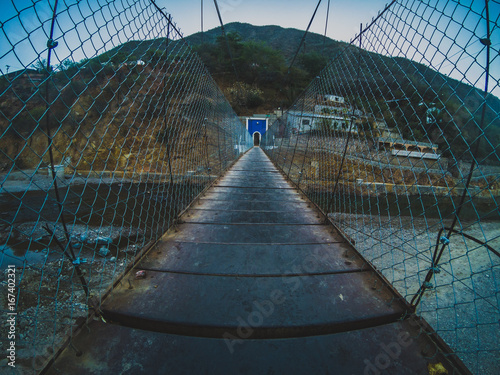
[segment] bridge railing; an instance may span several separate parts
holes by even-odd
[[[474,373],[494,373],[499,366],[500,278],[500,233],[499,229],[500,171],[499,145],[500,141],[500,91],[498,71],[500,30],[498,20],[498,2],[464,2],[455,1],[421,2],[393,1],[337,55],[280,119],[276,121],[265,135],[262,146],[276,165],[326,213],[365,258],[374,265],[459,356]]]
[[[10,362],[0,361],[3,369],[14,363],[21,374],[39,370],[74,330],[98,308],[100,300],[122,273],[173,224],[178,214],[212,181],[252,145],[250,137],[202,62],[185,41],[170,16],[149,0],[96,2],[84,0],[76,2],[46,1],[25,5],[16,1],[2,2],[0,68],[0,251],[1,313],[0,340],[3,350],[14,340]]]

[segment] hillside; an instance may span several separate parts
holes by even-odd
[[[256,87],[262,92],[261,100],[256,105],[242,106],[232,100],[236,110],[240,115],[271,111],[277,107],[288,107],[333,56],[338,55],[348,44],[336,41],[318,34],[310,33],[289,76],[287,76],[288,67],[297,50],[304,31],[290,28],[286,29],[278,26],[255,26],[244,23],[231,23],[224,26],[230,39],[231,50],[237,67],[235,76],[225,42],[221,37],[221,27],[188,36],[183,40],[168,41],[169,54],[175,55],[180,48],[180,44],[188,43],[198,52],[221,88],[226,92],[237,80]],[[101,63],[111,62],[116,63],[141,60],[148,62],[160,58],[167,47],[167,41],[163,38],[145,41],[130,41],[112,49],[96,58]],[[260,72],[255,72],[257,66],[261,67]],[[246,74],[250,72],[257,73],[252,75]]]
[[[321,86],[322,94],[337,94],[345,97],[347,102],[355,105],[366,113],[383,120],[391,127],[397,127],[403,136],[420,141],[431,141],[440,145],[442,150],[453,148],[466,159],[470,157],[467,144],[479,137],[481,131],[476,124],[480,122],[482,97],[480,90],[443,75],[422,64],[400,57],[392,58],[371,52],[361,51],[356,47],[312,33],[308,34],[305,45],[289,74],[288,68],[303,35],[304,31],[273,26],[257,26],[241,23],[231,23],[226,26],[228,44],[221,36],[221,29],[217,28],[188,36],[184,40],[168,41],[164,38],[141,41],[129,41],[94,58],[76,63],[65,61],[57,70],[55,78],[65,90],[63,97],[65,108],[79,106],[97,96],[101,87],[106,87],[111,101],[120,99],[120,91],[112,92],[125,83],[128,85],[151,74],[161,74],[168,66],[187,67],[194,55],[186,52],[185,43],[189,44],[198,54],[239,116],[270,112],[279,107],[286,109],[292,105],[298,96],[329,62],[328,75],[336,80],[330,79]],[[498,163],[495,149],[500,143],[500,126],[498,117],[500,100],[491,94],[488,98],[483,128],[488,139],[481,151],[493,163]],[[43,112],[43,101],[33,100],[34,108],[26,108],[31,114],[25,113],[14,120],[11,132],[27,136],[36,125],[36,120]],[[433,104],[441,113],[434,124],[425,124],[426,109]],[[14,96],[11,104],[5,95],[2,107],[5,119],[17,105]],[[19,87],[16,95],[29,96],[33,89],[29,87]],[[85,88],[85,81],[97,86],[95,92]],[[230,45],[233,62],[229,55],[226,44]],[[146,95],[144,89],[135,95]],[[8,86],[4,75],[2,85]]]
[[[439,92],[443,86],[454,92],[456,96],[464,101],[468,107],[475,108],[481,100],[482,93],[473,87],[438,73],[424,65],[400,57],[392,58],[379,55],[371,60],[376,62],[368,68],[378,70],[386,70],[387,74],[374,79],[381,82],[406,75],[413,82],[421,86],[422,96],[430,96],[428,92],[424,95],[427,85],[431,85],[434,92]],[[278,54],[277,59],[281,58],[276,71],[281,72],[280,79],[285,74],[305,31],[291,28],[283,28],[279,26],[255,26],[245,23],[236,22],[225,25],[226,32],[230,37],[236,35],[238,39],[236,43],[230,42],[235,60],[249,57],[238,55],[238,48],[234,48],[236,44],[254,45],[263,45],[269,48],[265,53],[272,51]],[[291,103],[317,73],[331,60],[347,50],[357,51],[357,47],[350,46],[346,43],[338,41],[310,32],[295,64],[294,76],[294,97],[287,96],[285,105]],[[224,69],[217,65],[222,62],[223,68],[227,68],[228,58],[226,45],[221,43],[221,27],[185,37],[185,41],[196,49],[222,88],[228,88],[235,80],[232,67]],[[150,51],[161,51],[165,49],[166,43],[164,39],[146,41],[130,41],[105,53],[99,57],[101,61],[148,60]],[[500,113],[500,101],[497,97],[490,95],[488,103],[492,112]],[[169,41],[169,50],[174,52],[183,41]],[[206,51],[210,51],[212,56],[220,54],[219,61],[212,61],[208,58]],[[265,96],[265,101],[273,101],[273,97]],[[244,65],[241,70],[237,70],[239,74],[244,73]],[[283,93],[285,87],[280,87],[279,92]],[[279,81],[280,86],[288,83]],[[379,64],[383,69],[377,69]],[[397,97],[399,93],[392,93]],[[256,82],[245,82],[252,84]]]
[[[241,41],[246,42],[253,41],[265,43],[274,49],[282,52],[287,62],[290,62],[297,50],[301,39],[305,31],[291,28],[283,28],[279,26],[272,25],[268,26],[256,26],[245,23],[234,22],[225,25],[226,33],[238,33],[241,37]],[[335,56],[344,48],[349,44],[334,40],[319,34],[313,33],[308,33],[305,44],[300,53],[324,53],[324,56],[329,59]],[[203,33],[203,39],[204,43],[215,43],[217,39],[221,34],[221,28],[219,27]],[[196,33],[185,38],[190,44],[195,46],[202,44],[202,33]]]
[[[239,34],[242,42],[261,42],[282,53],[288,63],[290,62],[298,47],[304,32],[305,31],[291,28],[283,28],[279,26],[272,25],[266,26],[256,26],[245,23],[234,22],[225,25],[226,34],[235,33]],[[308,53],[312,52],[323,53],[327,59],[331,58],[348,45],[347,43],[334,40],[319,34],[309,32],[305,44],[301,51],[303,53]],[[149,50],[154,49],[155,50],[161,46],[165,46],[165,38],[145,41],[131,41],[114,48],[102,56],[106,58],[115,55],[118,51],[125,55],[130,57],[130,60],[138,59],[145,56]],[[214,44],[221,35],[221,28],[217,27],[203,33],[199,32],[185,37],[184,40],[189,44],[194,47],[204,44]],[[170,47],[175,51],[177,43],[184,43],[181,41],[170,41]]]

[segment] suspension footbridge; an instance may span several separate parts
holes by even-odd
[[[314,205],[287,181],[260,148],[252,148],[182,214],[179,221],[136,265],[120,282],[100,307],[103,320],[93,322],[77,337],[52,366],[49,374],[123,373],[129,371],[156,373],[206,373],[214,371],[228,373],[378,373],[391,365],[401,374],[423,374],[435,365],[452,373],[461,373],[460,364],[453,363],[450,350],[424,333],[425,325],[412,315],[412,308],[362,257]],[[75,348],[83,353],[75,362]]]
[[[296,87],[308,75],[297,67],[305,41],[314,36],[303,31],[285,65],[274,72],[264,60],[247,60],[244,71],[236,54],[239,38],[226,34],[220,13],[221,38],[194,48],[167,12],[153,0],[95,2],[84,0],[76,2],[53,1],[21,6],[8,1],[1,20],[2,64],[9,66],[0,79],[0,307],[1,372],[17,374],[201,373],[496,374],[500,365],[500,254],[499,207],[500,187],[498,69],[498,2],[391,2],[348,43],[321,42],[330,60],[296,98]],[[290,102],[255,120],[260,126],[246,128],[232,107],[261,99],[253,72],[281,85],[276,95]],[[248,45],[273,58],[276,51],[251,41]],[[209,70],[202,59],[218,62],[229,71]],[[319,0],[310,23],[321,9]],[[234,71],[235,84],[227,86]]]

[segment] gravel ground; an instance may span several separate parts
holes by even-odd
[[[158,189],[154,182],[132,183],[120,179],[119,183],[111,178],[66,178],[60,181],[60,187],[72,185],[72,189],[61,189],[65,198],[65,210],[69,223],[68,230],[76,257],[87,261],[79,265],[90,291],[90,297],[86,296],[73,264],[57,243],[66,244],[66,237],[61,224],[53,222],[59,214],[58,208],[53,199],[46,202],[53,187],[51,178],[33,171],[12,172],[7,180],[0,174],[0,291],[0,311],[3,318],[0,322],[0,346],[8,349],[8,334],[10,326],[8,321],[7,266],[11,264],[16,265],[16,370],[7,372],[7,358],[0,356],[0,372],[24,374],[38,373],[45,363],[66,339],[74,327],[86,319],[90,306],[97,306],[101,295],[126,268],[146,242],[163,233],[173,217],[190,202],[201,186],[185,180],[185,176],[179,176],[183,181],[179,189],[175,188],[173,198],[170,190]],[[110,194],[115,201],[109,202],[105,199]],[[203,176],[192,176],[199,182]]]
[[[89,305],[97,305],[101,295],[134,258],[136,253],[143,246],[142,233],[131,228],[90,228],[82,225],[73,227],[72,237],[77,245],[77,257],[86,258],[86,263],[81,263],[80,268],[90,290],[90,298],[86,296],[80,280],[71,261],[59,251],[55,254],[48,254],[44,257],[45,261],[16,268],[16,303],[16,369],[9,373],[27,374],[38,373],[44,363],[64,342],[75,326],[86,319],[89,311]],[[8,311],[7,288],[7,270],[1,270],[0,275],[1,289],[6,292],[0,294],[0,309],[4,317]],[[0,324],[0,341],[3,348],[7,348],[9,324],[5,318]],[[29,228],[34,228],[33,237],[46,234],[42,228],[44,223],[28,223],[22,224]],[[109,248],[109,253],[105,256],[99,256],[96,248]],[[7,360],[4,356],[0,361],[0,373],[7,368]],[[98,244],[98,241],[106,238],[112,241],[107,245]],[[60,228],[54,233],[58,238],[65,238]],[[128,239],[139,240],[136,244]],[[125,240],[127,245],[118,245]]]
[[[460,357],[474,374],[497,374],[500,367],[500,258],[482,246],[458,234],[453,234],[450,238],[450,243],[445,249],[439,264],[439,273],[433,274],[432,287],[427,290],[417,310],[431,325]],[[437,219],[402,217],[388,217],[365,215],[332,214],[333,218],[347,234],[356,241],[356,248],[379,269],[404,297],[409,301],[418,290],[431,266],[431,261],[438,232],[443,222]],[[495,221],[487,222],[462,222],[463,232],[486,242],[496,250],[500,250],[500,222]],[[450,226],[452,222],[444,222],[444,226]],[[461,227],[457,223],[456,230]]]
[[[0,174],[0,193],[22,193],[28,191],[47,191],[53,188],[53,178],[47,174],[41,174],[34,170],[25,170],[23,171],[17,171],[6,174],[4,173]],[[124,178],[102,177],[79,177],[71,175],[66,175],[64,179],[57,178],[60,187],[71,185],[93,184],[97,184],[101,183],[106,184],[111,184],[117,182],[131,182],[132,180]]]

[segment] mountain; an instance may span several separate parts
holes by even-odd
[[[321,81],[321,94],[334,94],[344,96],[347,102],[360,108],[367,114],[383,120],[392,128],[397,127],[402,136],[419,141],[430,141],[440,144],[443,150],[454,148],[457,154],[470,159],[469,146],[484,131],[488,140],[482,144],[481,153],[492,162],[498,163],[497,148],[500,143],[500,100],[492,95],[488,96],[482,130],[476,125],[481,122],[483,94],[479,89],[444,75],[423,64],[400,57],[389,57],[372,52],[310,32],[293,68],[289,70],[289,65],[297,50],[305,31],[277,26],[255,26],[244,23],[231,23],[225,25],[227,41],[222,38],[220,27],[173,41],[162,38],[140,41],[129,41],[89,60],[66,64],[57,75],[71,77],[73,89],[68,91],[67,106],[75,102],[86,101],[79,96],[82,77],[93,82],[109,80],[105,88],[118,87],[139,73],[133,70],[138,61],[145,66],[141,70],[159,73],[169,66],[175,70],[187,69],[183,77],[187,79],[189,62],[186,56],[192,59],[186,48],[186,43],[196,51],[239,115],[270,112],[279,107],[288,108],[328,63],[328,79]],[[440,114],[431,125],[425,121],[429,109],[437,110]],[[32,127],[32,119],[29,115],[23,123],[27,134]],[[233,59],[229,55],[227,45],[229,45]],[[127,74],[124,67],[131,71]]]
[[[287,61],[291,61],[299,46],[301,40],[305,31],[292,28],[283,28],[279,26],[272,25],[266,26],[256,26],[245,23],[234,22],[225,25],[225,30],[227,34],[232,33],[238,33],[241,37],[241,41],[246,42],[253,41],[266,43],[273,49],[281,51],[286,58]],[[311,52],[324,53],[327,58],[331,58],[348,45],[348,43],[337,41],[319,34],[309,32],[300,53],[309,53]],[[193,34],[185,38],[191,45],[196,46],[205,43],[215,43],[217,39],[221,34],[221,28],[219,27],[207,31],[202,34],[201,32]]]
[[[274,49],[282,52],[288,62],[291,60],[296,52],[302,38],[304,34],[303,30],[291,28],[283,28],[279,26],[272,25],[266,26],[256,26],[246,23],[234,22],[225,25],[226,34],[235,33],[239,34],[242,42],[262,42]],[[301,50],[302,54],[311,52],[324,53],[327,58],[331,58],[348,45],[348,43],[337,41],[319,34],[313,33],[308,33],[305,43]],[[140,41],[130,41],[123,44],[112,49],[100,56],[105,58],[115,55],[118,51],[126,55],[131,57],[131,60],[145,56],[148,50],[159,48],[166,43],[164,37],[159,39]],[[221,27],[217,27],[202,33],[200,32],[185,37],[184,40],[190,45],[194,47],[204,44],[213,44],[217,42],[217,38],[221,36]],[[178,40],[169,42],[172,49],[181,41]]]
[[[438,92],[441,87],[445,86],[454,91],[456,96],[462,99],[467,104],[475,104],[482,96],[481,91],[454,79],[440,74],[425,65],[400,57],[387,57],[379,55],[371,61],[379,60],[375,65],[381,65],[384,71],[388,67],[391,72],[397,72],[393,76],[397,78],[402,75],[406,75],[413,81],[417,83],[422,82],[433,87],[434,91]],[[256,26],[245,23],[234,22],[225,25],[226,34],[238,34],[240,42],[244,44],[250,42],[263,44],[282,54],[284,60],[282,69],[287,68],[296,52],[305,31],[272,25],[266,26]],[[295,64],[298,68],[304,68],[304,56],[317,54],[323,56],[322,68],[333,58],[337,57],[346,50],[357,51],[357,47],[314,33],[308,33],[303,47]],[[165,39],[161,38],[153,40],[127,42],[101,55],[99,59],[104,62],[113,59],[117,60],[124,59],[132,60],[147,59],[148,50],[163,50],[165,46]],[[200,46],[205,45],[206,49],[217,49],[217,42],[221,35],[221,28],[217,27],[208,31],[195,33],[184,38],[187,43],[200,52]],[[490,95],[488,102],[490,108],[498,113],[500,109],[500,101],[497,97]],[[179,41],[169,41],[169,49],[176,50],[178,43],[185,42]],[[214,64],[210,61],[205,61],[209,68]],[[222,50],[226,53],[226,45],[222,46]],[[389,74],[385,77],[378,77],[385,79],[392,74]],[[474,95],[476,98],[471,103],[471,99]],[[207,57],[200,53],[202,58]],[[226,59],[230,56],[222,56]],[[370,69],[377,67],[372,65]],[[221,86],[227,86],[226,82]]]
[[[252,65],[238,60],[241,55],[250,62],[257,58],[252,55],[244,54],[242,46],[249,45],[257,51],[255,43],[263,45],[281,53],[284,59],[281,73],[285,72],[296,52],[304,32],[296,29],[287,29],[276,26],[257,26],[241,23],[232,23],[225,26],[236,65],[241,64],[238,74],[243,76],[243,80],[260,87],[273,88],[275,92],[265,90],[264,102],[279,106],[277,99],[284,89],[294,94],[280,99],[289,105],[330,61],[328,76],[332,78],[322,83],[323,94],[336,94],[345,96],[348,102],[362,107],[364,111],[384,120],[390,127],[398,127],[402,136],[419,141],[431,141],[439,144],[445,149],[461,150],[464,158],[470,158],[469,145],[484,134],[480,154],[491,162],[498,163],[497,148],[500,143],[500,99],[492,94],[487,96],[483,119],[483,91],[475,87],[442,74],[428,66],[402,57],[391,57],[360,49],[356,46],[326,38],[322,35],[309,33],[294,65],[297,69],[286,80],[286,74],[276,75],[273,82],[247,75]],[[196,49],[217,79],[222,67],[231,80],[236,79],[227,63],[229,57],[225,52],[228,47],[221,42],[221,27],[206,32],[193,34],[185,39]],[[430,111],[434,111],[434,122],[425,120]],[[222,86],[227,85],[227,80],[219,79]],[[219,48],[219,58],[212,53]],[[296,87],[291,87],[294,82]]]

